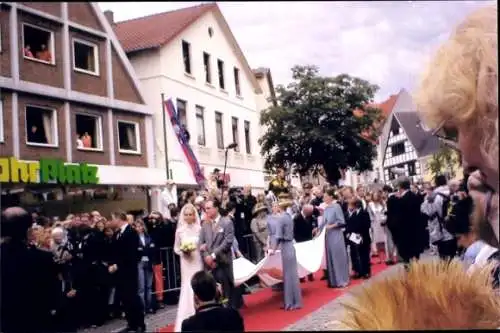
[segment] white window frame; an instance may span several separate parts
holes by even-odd
[[[21,47],[23,58],[28,60],[42,63],[46,64],[55,65],[55,50],[54,31],[45,28],[32,24],[23,22],[22,25],[22,49]],[[49,51],[51,54],[52,61],[48,62],[43,60],[38,59],[33,57],[33,58],[25,56],[24,49],[26,45],[25,46],[24,26],[28,26],[32,28],[41,30],[50,33],[50,45],[46,45],[49,47]]]
[[[0,91],[0,142],[3,143],[4,141],[4,129],[3,112],[3,100]]]
[[[97,151],[101,152],[104,151],[103,136],[102,116],[99,116],[94,114],[83,112],[75,112],[75,132],[77,123],[76,117],[80,115],[83,116],[91,117],[96,118],[97,122],[97,129],[100,133],[99,137],[100,139],[98,143],[97,148],[77,147],[77,150],[86,151]]]
[[[99,60],[99,47],[97,44],[82,39],[76,38],[72,38],[72,54],[73,69],[74,71],[91,75],[98,76],[100,75]],[[94,64],[95,72],[83,69],[77,68],[76,69],[76,64],[75,55],[76,57],[75,48],[75,42],[81,44],[88,46],[93,48],[94,56]]]
[[[30,146],[43,147],[49,147],[58,148],[59,144],[58,122],[57,110],[54,108],[32,104],[27,104],[24,111],[25,117],[25,139],[26,145]],[[52,120],[54,140],[55,143],[51,144],[47,144],[32,142],[28,142],[28,138],[27,117],[27,110],[29,107],[38,108],[43,110],[52,111]]]
[[[141,153],[140,131],[140,127],[138,122],[122,120],[117,120],[117,141],[119,152],[120,153],[125,154],[129,154],[140,155]],[[120,123],[126,124],[130,124],[135,126],[135,134],[137,150],[136,151],[132,150],[125,149],[121,149],[120,144],[119,129]]]

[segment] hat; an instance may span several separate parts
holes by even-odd
[[[253,210],[253,215],[255,215],[263,211],[267,211],[268,210],[267,206],[262,203],[257,203],[254,209]]]
[[[294,203],[290,195],[286,193],[283,193],[278,196],[279,203],[278,201],[278,204],[283,208],[284,208],[292,206]]]

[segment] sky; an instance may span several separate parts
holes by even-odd
[[[422,1],[346,2],[218,2],[219,6],[252,68],[269,67],[275,84],[288,84],[291,80],[291,68],[297,64],[318,66],[322,75],[335,75],[343,73],[363,78],[381,87],[374,99],[380,102],[404,88],[411,92],[416,87],[421,72],[439,44],[447,39],[453,28],[475,9],[495,3],[491,1]],[[101,10],[113,10],[115,22],[200,4],[202,2],[100,2]]]

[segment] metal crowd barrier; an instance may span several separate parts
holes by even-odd
[[[181,284],[181,279],[180,258],[174,251],[172,247],[160,248],[160,252],[163,269],[164,293],[180,290]],[[243,244],[240,244],[240,250],[246,258],[254,263],[257,263],[258,259],[257,249],[255,249],[254,238],[253,234],[248,234],[243,236]],[[154,290],[154,294],[158,293],[158,291]]]

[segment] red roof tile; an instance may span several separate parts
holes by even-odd
[[[196,6],[147,16],[116,23],[113,27],[118,39],[126,53],[160,47],[166,44],[196,20],[204,14],[217,6],[215,2]]]
[[[377,108],[381,110],[382,115],[382,119],[378,122],[373,124],[374,129],[380,128],[391,113],[394,107],[398,97],[400,93],[391,95],[387,100],[380,103],[374,103],[367,105],[370,107]],[[369,137],[371,134],[371,130],[366,130],[361,133],[361,137],[375,144],[379,142],[377,137],[377,142],[373,142]],[[356,116],[362,116],[362,110],[354,110],[353,113]]]

